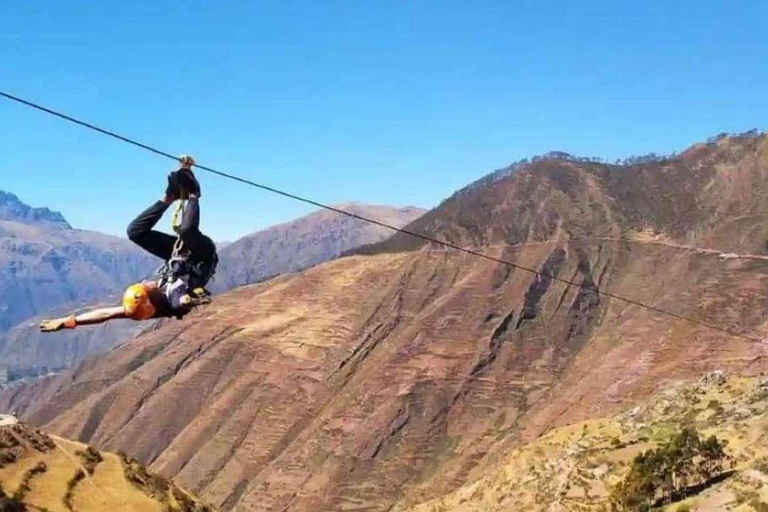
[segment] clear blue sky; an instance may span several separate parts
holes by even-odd
[[[176,153],[189,152],[203,163],[330,203],[356,201],[430,207],[468,182],[520,158],[558,149],[581,155],[613,158],[650,152],[672,152],[719,132],[764,128],[768,119],[768,2],[764,1],[411,1],[138,1],[42,0],[0,3],[0,88],[63,110]],[[60,210],[78,227],[120,234],[133,215],[162,192],[170,162],[0,99],[0,188],[16,193],[28,203]],[[204,229],[221,241],[306,213],[310,208],[203,173]]]

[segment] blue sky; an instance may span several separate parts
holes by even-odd
[[[768,30],[768,1],[722,1],[402,1],[130,1],[40,1],[0,3],[0,89],[46,104],[176,153],[192,153],[199,162],[328,203],[356,201],[430,207],[465,184],[518,159],[556,149],[581,155],[614,158],[650,152],[668,153],[720,132],[764,128],[768,111]],[[0,99],[0,188],[14,192],[29,204],[59,209],[77,227],[119,234],[135,213],[162,193],[170,162]],[[226,240],[309,212],[309,207],[202,173],[204,229],[217,239]]]

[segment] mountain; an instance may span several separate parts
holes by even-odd
[[[335,258],[361,246],[385,240],[393,234],[391,230],[326,210],[321,210],[291,222],[274,226],[247,236],[220,248],[221,261],[213,287],[217,292],[256,282],[284,273],[298,271]],[[422,215],[424,210],[412,207],[399,208],[387,206],[347,203],[334,206],[339,209],[398,227],[402,227]]]
[[[768,290],[768,136],[752,133],[699,144],[674,157],[616,165],[585,161],[558,154],[535,160],[468,187],[408,225],[409,229],[515,263],[517,267],[397,236],[360,253],[230,292],[179,322],[169,322],[69,372],[0,392],[0,410],[18,410],[28,421],[61,435],[113,451],[124,450],[224,510],[385,510],[434,500],[478,479],[515,450],[557,427],[626,410],[672,385],[716,370],[747,375],[766,371],[765,300]],[[735,336],[663,313],[660,309],[745,336]],[[659,308],[651,309],[610,297],[604,291]],[[538,276],[519,267],[540,270]]]
[[[61,215],[43,208],[32,208],[22,203],[11,194],[0,193],[0,282],[3,292],[0,296],[0,334],[22,321],[64,303],[87,304],[121,292],[126,283],[141,279],[151,272],[157,261],[126,240],[97,233],[72,229]]]
[[[44,223],[64,229],[71,229],[71,227],[61,213],[52,211],[47,208],[33,208],[20,201],[18,197],[13,194],[0,190],[0,220],[12,221],[30,224],[39,224]]]
[[[85,445],[49,435],[16,422],[14,418],[0,416],[0,511],[19,512],[38,510],[59,511],[96,512],[108,510],[115,512],[153,511],[160,512],[213,512],[212,508],[200,502],[175,484],[148,472],[140,463],[125,456],[99,452]]]
[[[107,325],[58,333],[55,338],[38,332],[37,327],[41,316],[64,315],[76,308],[90,307],[109,297],[117,298],[126,285],[149,276],[159,265],[160,261],[148,255],[128,241],[92,232],[74,230],[60,213],[44,208],[33,208],[23,203],[14,195],[0,191],[0,266],[0,284],[5,293],[0,294],[0,366],[6,369],[11,380],[43,374],[72,366],[91,354],[103,352],[122,340],[129,340],[149,326],[129,321],[112,322]],[[382,240],[391,235],[391,231],[323,210],[297,220],[250,235],[222,248],[220,268],[215,283],[215,290],[222,290],[313,265],[365,244]],[[345,204],[339,208],[401,226],[424,212],[416,208],[395,208],[371,205]]]
[[[127,240],[94,232],[73,229],[61,214],[45,208],[32,208],[11,194],[0,191],[0,320],[0,365],[14,376],[34,375],[42,371],[59,368],[78,361],[91,349],[104,350],[119,340],[114,337],[93,335],[101,330],[72,332],[64,335],[68,342],[51,344],[52,338],[42,340],[32,320],[43,314],[64,313],[110,298],[117,299],[127,283],[138,281],[151,274],[160,263]],[[126,332],[136,328],[125,322]]]
[[[73,305],[65,304],[63,308],[54,308],[44,315],[28,319],[12,328],[0,337],[0,369],[4,369],[10,382],[25,378],[34,377],[72,367],[87,357],[104,352],[122,341],[130,340],[143,331],[153,328],[155,322],[136,322],[129,320],[114,321],[101,325],[78,329],[61,331],[53,335],[39,331],[38,325],[44,316],[63,316],[70,312]],[[95,307],[100,304],[91,304]]]
[[[394,510],[401,512],[514,512],[522,510],[562,510],[597,511],[610,510],[612,489],[627,475],[635,457],[663,445],[685,428],[692,428],[727,442],[724,478],[713,478],[708,485],[697,487],[691,482],[687,496],[680,496],[675,504],[664,510],[690,510],[704,512],[724,510],[768,510],[768,417],[764,414],[768,403],[768,379],[744,378],[715,372],[697,381],[678,383],[648,401],[612,417],[597,418],[554,429],[532,443],[519,447],[502,460],[485,470],[485,476],[462,487],[449,495],[412,507],[402,504]]]

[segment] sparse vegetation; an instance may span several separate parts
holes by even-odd
[[[63,498],[63,502],[66,508],[71,511],[74,512],[74,508],[73,503],[74,493],[75,489],[79,483],[84,479],[86,475],[84,471],[80,469],[78,469],[72,478],[68,481],[67,485],[67,489],[66,493]]]
[[[89,446],[83,451],[77,451],[76,454],[81,458],[83,465],[88,473],[88,474],[93,475],[95,469],[103,460],[101,454],[96,450]]]
[[[0,459],[9,461],[3,471],[3,480],[0,484],[0,512],[50,512],[55,509],[72,512],[84,510],[148,510],[150,506],[158,505],[166,512],[213,512],[214,509],[198,501],[184,490],[163,477],[151,474],[137,461],[122,454],[118,460],[111,454],[103,454],[90,446],[55,438],[22,424],[14,427],[0,429]],[[103,490],[103,496],[94,500],[95,485]],[[82,483],[95,474],[97,481]],[[3,487],[3,481],[10,490],[7,495]],[[122,465],[123,471],[113,471]]]
[[[764,458],[757,459],[753,464],[754,469],[758,470],[759,471],[765,475],[768,475],[768,457],[762,457]]]
[[[121,452],[119,455],[123,463],[125,476],[133,485],[157,500],[167,501],[168,493],[170,486],[168,480],[160,476],[149,473],[146,469],[143,464]]]
[[[14,493],[13,499],[20,503],[22,503],[27,492],[29,492],[31,482],[34,477],[47,471],[47,466],[43,461],[39,462],[24,474],[22,481]]]
[[[169,512],[213,512],[213,509],[206,505],[195,501],[190,496],[163,477],[148,472],[143,464],[120,451],[119,456],[123,464],[125,477],[137,488],[154,499],[165,504]]]
[[[658,504],[667,503],[685,497],[697,488],[702,488],[722,476],[726,466],[730,463],[730,458],[725,451],[727,443],[714,436],[702,439],[694,428],[686,427],[657,449],[644,452],[635,458],[626,477],[612,490],[611,501],[615,511],[645,511]]]
[[[26,512],[27,508],[23,503],[15,498],[9,496],[5,494],[4,490],[0,482],[0,511],[5,512]]]

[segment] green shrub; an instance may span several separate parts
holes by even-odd
[[[722,473],[725,465],[730,459],[725,450],[727,442],[721,441],[714,436],[702,440],[695,428],[686,427],[657,449],[644,452],[635,458],[626,477],[611,492],[611,502],[614,510],[625,511],[647,511],[659,501],[667,502],[690,486],[707,482]]]

